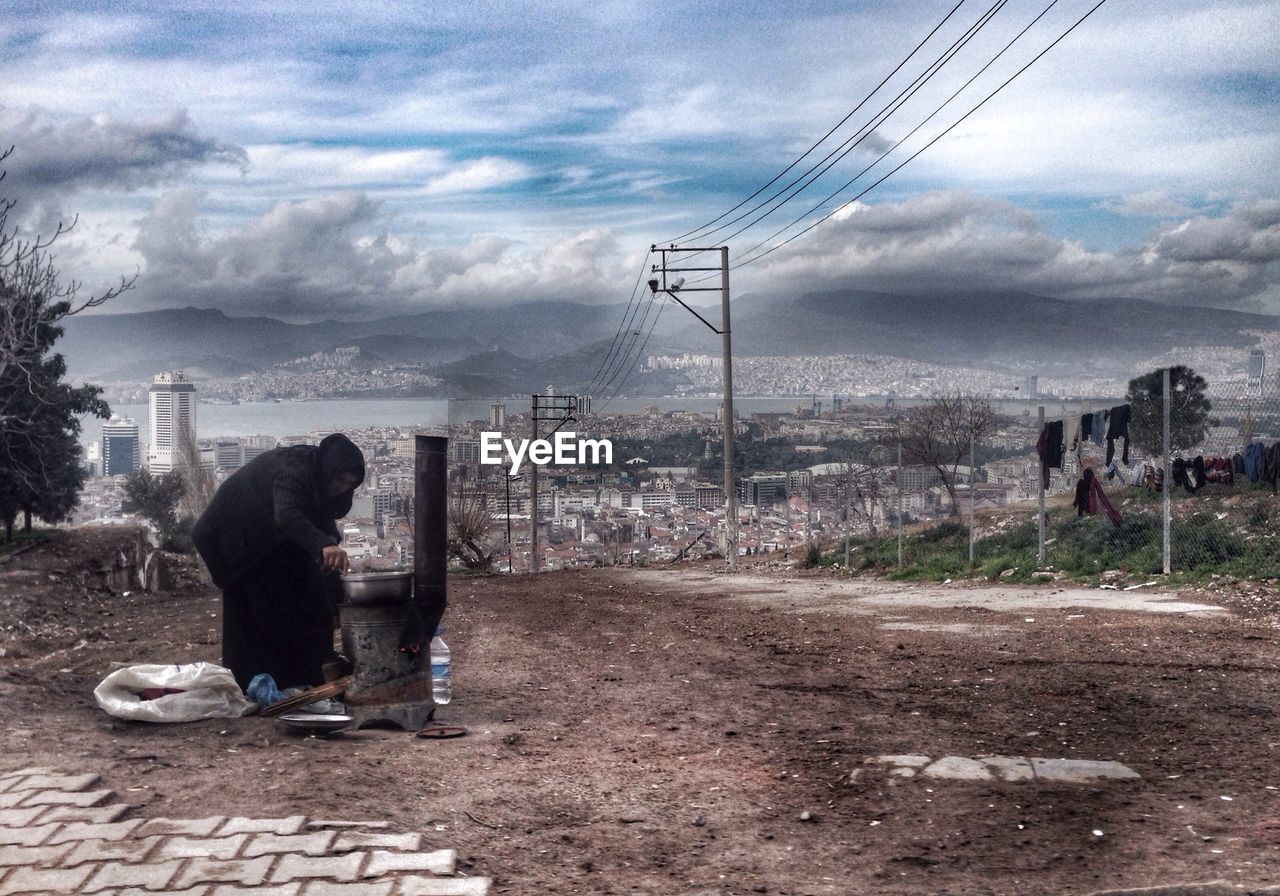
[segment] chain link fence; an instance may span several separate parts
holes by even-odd
[[[896,487],[884,500],[884,518],[892,534],[856,535],[847,562],[842,544],[832,561],[914,577],[971,573],[1019,581],[1065,575],[1128,583],[1167,573],[1189,577],[1232,576],[1247,578],[1280,577],[1280,375],[1207,384],[1184,367],[1143,377],[1145,388],[1133,402],[1054,401],[1038,409],[1045,416],[1004,417],[995,435],[976,444],[977,466],[956,469],[948,497],[925,468],[900,464],[885,471]],[[1046,440],[1062,446],[1052,465],[1045,466]]]

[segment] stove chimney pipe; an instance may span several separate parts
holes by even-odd
[[[447,437],[415,435],[414,523],[414,602],[422,613],[428,638],[441,620],[447,604],[447,553],[448,531],[447,494],[448,482]]]

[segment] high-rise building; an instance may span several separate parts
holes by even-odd
[[[1265,372],[1265,354],[1263,350],[1259,349],[1255,349],[1250,352],[1248,367],[1248,378],[1250,387],[1256,391],[1261,390]]]
[[[495,401],[490,404],[490,426],[492,431],[502,431],[505,426],[505,404],[500,401]]]
[[[274,437],[267,435],[251,435],[241,439],[243,450],[243,462],[246,464],[261,454],[273,449],[276,445],[276,441]]]
[[[183,466],[184,443],[194,443],[196,438],[196,387],[181,371],[157,373],[149,390],[149,416],[151,443],[148,450],[148,467],[155,473],[166,473]]]
[[[787,497],[787,474],[780,472],[759,472],[742,479],[739,488],[740,496],[744,503],[760,506],[766,506],[778,502],[785,501]]]
[[[102,446],[102,442],[100,441],[91,441],[86,447],[83,466],[87,476],[94,477],[101,475],[102,467],[101,459]]]
[[[104,476],[125,475],[139,468],[141,461],[139,430],[137,422],[132,419],[112,416],[110,420],[102,425],[102,470]]]
[[[385,517],[389,514],[391,506],[391,493],[389,489],[377,489],[368,491],[372,506],[372,515],[375,525],[382,525]]]
[[[214,441],[215,468],[219,470],[234,470],[240,468],[244,462],[244,450],[240,440],[232,438],[221,438]]]

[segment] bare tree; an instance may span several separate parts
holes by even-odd
[[[901,435],[904,458],[908,463],[930,467],[936,470],[951,500],[953,516],[960,514],[956,496],[956,484],[959,466],[968,460],[971,444],[991,436],[995,432],[996,414],[987,400],[967,395],[954,394],[937,396],[912,411],[904,421]]]
[[[890,492],[885,481],[886,473],[885,467],[877,462],[878,458],[873,457],[870,464],[857,463],[850,454],[841,464],[842,483],[845,499],[845,506],[851,519],[858,518],[865,520],[870,535],[875,536],[877,532],[877,518],[883,518],[887,511]]]
[[[463,562],[468,568],[488,571],[492,566],[496,553],[495,547],[490,542],[489,533],[492,523],[492,517],[487,506],[487,497],[482,493],[474,490],[469,492],[464,489],[464,480],[460,477],[457,491],[450,494],[448,501],[449,554]]]
[[[180,515],[193,521],[199,517],[208,506],[217,488],[216,472],[213,466],[207,469],[202,465],[201,452],[195,433],[192,428],[184,423],[178,434],[179,457],[186,484],[180,503]]]
[[[40,495],[50,490],[64,477],[48,463],[46,458],[68,456],[62,445],[78,431],[78,415],[90,413],[105,417],[108,412],[96,386],[71,387],[61,381],[67,371],[60,355],[49,354],[53,344],[61,334],[60,320],[100,305],[133,287],[135,278],[122,279],[120,284],[99,294],[83,299],[78,281],[62,281],[49,248],[75,225],[59,223],[51,235],[26,236],[9,218],[16,200],[0,198],[0,467],[5,470],[9,488],[17,494]],[[14,152],[12,147],[0,153],[0,165]]]

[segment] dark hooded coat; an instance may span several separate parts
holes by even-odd
[[[360,450],[342,434],[332,434],[316,446],[297,446],[274,449],[257,457],[225,481],[193,528],[192,538],[213,579],[222,590],[223,665],[231,670],[243,689],[257,673],[271,674],[280,688],[323,683],[322,664],[332,658],[332,623],[337,585],[333,575],[321,572],[322,548],[340,543],[336,521],[351,509],[355,488],[335,497],[325,495],[325,486],[344,472],[354,472],[363,482],[364,464]]]

